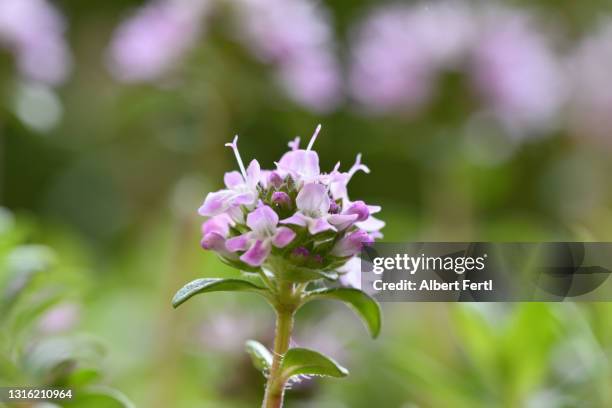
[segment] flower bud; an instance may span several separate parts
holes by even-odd
[[[329,211],[330,214],[338,214],[340,211],[340,207],[336,203],[335,201],[331,201]]]
[[[305,258],[309,256],[310,254],[309,250],[307,248],[303,247],[297,247],[292,251],[292,255],[298,257],[303,257]]]
[[[323,257],[319,254],[314,254],[311,259],[313,260],[315,264],[322,264],[323,262]]]
[[[357,222],[365,221],[369,217],[370,213],[368,208],[366,204],[362,201],[360,200],[361,201],[357,201],[353,202],[347,211],[347,214],[356,214],[358,215]]]
[[[290,257],[295,263],[300,264],[304,264],[308,260],[310,256],[310,252],[307,248],[303,247],[297,247],[291,252],[291,256]]]
[[[283,180],[281,176],[275,171],[271,171],[268,177],[268,184],[276,188],[280,188],[283,183]]]
[[[218,233],[214,232],[209,233],[205,234],[201,241],[201,246],[203,249],[212,250],[219,252],[223,252],[225,249],[225,241],[226,241],[224,237]]]
[[[287,193],[283,192],[274,192],[271,197],[272,201],[275,205],[280,207],[283,208],[288,208],[291,204],[291,200]]]

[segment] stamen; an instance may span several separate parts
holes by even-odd
[[[288,146],[294,151],[299,149],[300,139],[300,138],[298,135],[294,140],[288,143]]]
[[[360,152],[356,157],[356,161],[355,162],[351,168],[348,173],[348,178],[347,182],[350,181],[350,180],[355,173],[361,170],[368,174],[370,173],[370,169],[365,165],[361,163],[361,158],[362,156]]]
[[[319,133],[321,129],[321,124],[319,124],[316,128],[314,133],[310,140],[306,150],[308,151],[311,150],[311,149],[314,144]]]
[[[226,143],[225,146],[233,149],[234,153],[237,161],[241,172],[245,181],[247,180],[247,174],[242,160],[238,149],[237,143],[238,139],[238,135],[237,134],[231,143]]]

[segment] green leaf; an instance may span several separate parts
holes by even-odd
[[[269,370],[272,364],[273,357],[269,350],[265,346],[258,342],[254,340],[248,340],[246,343],[246,351],[251,357],[253,364],[257,369],[263,373]]]
[[[287,379],[296,375],[326,376],[339,378],[348,376],[348,370],[329,357],[315,351],[303,348],[291,348],[285,355],[281,364],[281,371],[283,376]]]
[[[262,288],[266,288],[266,284],[262,278],[261,274],[264,271],[260,271],[256,273],[249,272],[245,271],[241,271],[240,278],[240,279],[248,282],[254,284],[254,285]]]
[[[195,295],[203,293],[221,291],[232,291],[253,292],[265,296],[267,296],[265,289],[245,280],[237,279],[207,278],[201,278],[193,281],[187,284],[177,292],[173,298],[172,303],[173,307],[177,307]]]
[[[341,287],[343,288],[326,288],[315,290],[309,293],[305,302],[316,299],[329,299],[341,301],[345,303],[358,314],[369,330],[374,339],[380,334],[382,316],[379,304],[371,297],[359,289]]]
[[[73,399],[65,403],[66,407],[109,408],[135,408],[132,402],[121,392],[115,389],[103,386],[94,386],[81,389],[73,390]]]

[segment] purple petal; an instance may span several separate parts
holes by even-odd
[[[303,187],[298,194],[296,199],[296,203],[299,210],[309,215],[313,214],[320,215],[328,213],[330,206],[330,200],[325,185],[311,183],[303,186]]]
[[[254,188],[259,182],[260,180],[261,169],[259,164],[257,160],[253,159],[250,163],[246,171],[247,175],[247,183],[249,186]]]
[[[358,215],[357,221],[364,221],[368,218],[370,214],[368,206],[362,201],[355,201],[355,202],[351,204],[351,205],[346,212],[348,214],[354,214]]]
[[[332,249],[331,254],[335,256],[342,257],[346,257],[355,255],[359,253],[364,245],[372,243],[373,240],[366,231],[358,230],[354,232],[347,235],[340,240]]]
[[[301,150],[296,150],[285,153],[277,164],[278,169],[289,173],[302,179],[308,180],[312,180],[320,175],[319,160],[317,153],[313,151]]]
[[[260,236],[271,235],[275,233],[279,219],[277,214],[268,206],[264,205],[251,212],[247,217],[247,224],[251,230]]]
[[[236,194],[231,197],[230,202],[231,206],[237,206],[244,205],[248,206],[254,204],[257,198],[257,195],[253,192],[246,192],[242,193]]]
[[[324,219],[322,218],[317,218],[319,219],[314,219],[309,223],[308,227],[310,234],[315,235],[321,232],[328,231],[326,230],[331,230],[335,231],[336,229]]]
[[[310,218],[307,217],[300,213],[297,213],[292,216],[288,218],[281,221],[280,222],[280,223],[285,224],[289,224],[296,225],[304,227],[308,225]]]
[[[212,232],[205,235],[201,241],[202,248],[209,250],[213,250],[219,252],[226,251],[225,242],[225,238],[216,232]]]
[[[229,208],[227,208],[229,209],[225,212],[232,221],[233,224],[244,224],[244,220],[245,216],[243,211],[241,207],[239,206],[234,206]]]
[[[350,227],[358,218],[358,214],[336,214],[329,216],[328,220],[330,224],[334,225],[338,230],[344,230]]]
[[[265,241],[258,240],[250,247],[248,251],[243,254],[240,258],[242,261],[251,266],[256,267],[261,265],[269,254],[271,250],[271,246],[269,241]]]
[[[281,176],[275,171],[271,171],[268,176],[268,183],[276,188],[278,188],[283,184],[283,180]]]
[[[231,171],[233,172],[229,172],[225,173],[224,178],[224,182],[226,186],[228,189],[232,189],[242,184],[245,182],[240,172],[236,171]]]
[[[347,185],[349,178],[347,173],[341,173],[336,171],[329,175],[329,180],[328,184],[329,186],[330,192],[334,200],[339,199],[343,199],[347,197]]]
[[[219,214],[219,215],[212,217],[202,224],[202,234],[205,235],[214,231],[224,237],[228,236],[229,230],[229,226],[233,224],[233,222],[230,217],[226,214]]]
[[[379,231],[371,231],[373,232],[369,232],[369,234],[373,240],[381,239],[385,236]]]
[[[273,245],[279,248],[282,248],[288,245],[295,238],[296,234],[294,231],[287,227],[279,227],[273,239]]]
[[[203,216],[214,216],[219,214],[225,211],[230,205],[230,201],[232,197],[232,193],[228,190],[220,190],[220,191],[209,193],[206,198],[202,206],[199,208],[198,213]]]
[[[375,205],[368,205],[367,207],[369,211],[370,214],[374,214],[380,212],[381,210],[381,206]]]
[[[361,290],[361,259],[358,257],[353,257],[348,261],[340,268],[338,270],[341,274],[339,278],[342,285],[356,288]]]
[[[376,218],[372,216],[370,216],[366,221],[356,223],[356,226],[361,229],[368,232],[372,232],[377,231],[381,229],[385,226],[385,222]]]
[[[227,240],[225,244],[228,251],[233,252],[243,251],[247,249],[249,240],[249,234],[247,233]]]

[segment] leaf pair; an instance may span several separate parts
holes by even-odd
[[[341,301],[349,306],[362,320],[374,338],[379,335],[381,326],[381,314],[379,304],[364,292],[357,289],[340,287],[342,288],[327,288],[315,290],[307,293],[302,303],[303,304],[315,299],[325,299]],[[197,294],[221,291],[227,291],[250,292],[259,294],[267,298],[268,294],[267,290],[263,287],[251,281],[240,279],[202,278],[189,283],[179,290],[173,298],[172,303],[175,308]]]
[[[295,376],[324,376],[340,378],[348,376],[348,370],[337,363],[335,360],[320,353],[306,348],[291,348],[285,355],[281,363],[281,377],[286,381]],[[254,366],[266,375],[269,371],[272,364],[273,357],[271,353],[265,346],[258,342],[250,339],[246,344],[246,349],[252,359]]]
[[[380,332],[381,324],[381,312],[378,303],[363,291],[352,288],[339,287],[341,288],[324,288],[305,292],[299,306],[316,299],[325,299],[341,301],[351,308],[361,319],[373,337],[377,337]],[[284,383],[293,377],[300,376],[315,376],[344,377],[348,375],[348,371],[332,359],[318,352],[303,348],[291,348],[283,357],[281,364],[279,377]],[[270,294],[261,282],[251,280],[237,279],[203,278],[191,282],[178,291],[174,297],[172,303],[175,308],[197,294],[220,291],[253,292],[265,297],[270,300]],[[252,359],[254,366],[267,376],[273,363],[273,355],[266,347],[255,341],[251,340],[246,343],[246,348]]]

